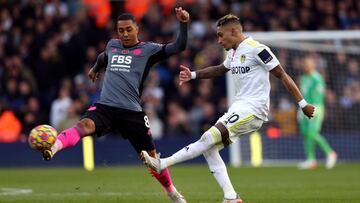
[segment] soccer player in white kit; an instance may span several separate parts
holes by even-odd
[[[225,61],[221,65],[207,67],[192,73],[188,67],[182,66],[179,77],[180,81],[180,85],[192,79],[201,79],[212,78],[223,75],[227,72],[231,70],[231,76],[235,84],[236,91],[235,100],[226,113],[218,119],[217,123],[204,133],[199,140],[189,145],[175,153],[171,156],[166,158],[154,158],[148,155],[146,151],[142,152],[145,164],[158,171],[158,172],[170,166],[196,157],[203,154],[215,179],[223,190],[224,194],[224,198],[223,203],[241,203],[243,202],[239,196],[235,191],[228,176],[226,166],[219,154],[219,151],[233,142],[234,138],[258,130],[267,119],[269,108],[269,99],[270,89],[269,72],[276,77],[280,79],[302,109],[303,113],[309,118],[312,118],[315,109],[313,105],[307,104],[296,84],[284,70],[276,57],[268,47],[254,40],[250,37],[245,37],[242,32],[242,27],[238,17],[228,14],[220,19],[217,23],[217,29],[218,43],[222,45],[228,52]]]

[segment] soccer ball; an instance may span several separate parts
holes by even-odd
[[[56,129],[49,125],[39,125],[31,130],[28,140],[28,142],[31,148],[37,150],[42,151],[46,149],[50,149],[51,147],[55,142],[57,134],[58,134]]]

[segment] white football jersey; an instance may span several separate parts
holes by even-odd
[[[279,65],[279,61],[270,49],[270,48],[254,40],[250,36],[243,41],[240,43],[236,50],[229,50],[226,58],[224,62],[224,66],[231,71],[231,76],[234,82],[235,88],[235,101],[236,105],[241,105],[248,110],[250,110],[254,115],[267,122],[268,110],[269,112],[270,88],[269,71]]]

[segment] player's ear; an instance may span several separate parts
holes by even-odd
[[[231,36],[236,36],[236,31],[234,27],[232,27],[231,30]]]
[[[137,24],[135,24],[135,29],[137,34],[139,32],[139,28]]]

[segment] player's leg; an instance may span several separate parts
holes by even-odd
[[[147,116],[142,112],[137,112],[135,113],[127,114],[126,117],[121,119],[122,120],[119,124],[120,127],[119,130],[126,139],[128,139],[131,144],[134,148],[138,154],[141,159],[141,151],[145,150],[150,157],[156,158],[158,155],[156,151],[154,143],[152,138]],[[150,174],[157,179],[157,180],[162,186],[168,195],[171,200],[176,203],[186,203],[185,198],[179,193],[174,185],[172,180],[168,169],[163,170],[159,173],[154,170],[150,168],[149,169]]]
[[[161,159],[157,159],[149,156],[146,151],[142,151],[142,155],[146,164],[150,167],[159,172],[173,165],[192,159],[201,155],[206,151],[213,147],[217,143],[221,142],[221,136],[220,132],[217,128],[213,126],[207,131],[203,134],[199,140],[183,148],[175,153],[171,156],[166,158]]]
[[[336,163],[337,158],[337,154],[336,153],[330,146],[325,138],[320,133],[323,120],[324,116],[324,107],[317,106],[316,109],[317,109],[316,113],[312,122],[309,126],[309,130],[312,135],[313,133],[314,142],[319,145],[320,149],[326,154],[327,158],[326,163],[326,167],[329,169],[334,167]]]
[[[229,199],[236,199],[237,195],[236,191],[235,191],[228,175],[226,166],[219,153],[219,149],[220,151],[223,147],[223,144],[218,144],[220,145],[215,146],[208,150],[203,154],[208,164],[210,170],[215,179],[218,183],[219,185],[222,189],[224,194],[224,198]]]
[[[207,130],[201,137],[199,140],[189,145],[178,151],[171,156],[166,158],[159,159],[155,159],[147,155],[147,153],[143,152],[145,163],[151,167],[159,172],[164,169],[171,166],[197,157],[217,144],[222,143],[226,146],[231,143],[230,137],[228,131],[234,135],[241,135],[246,133],[251,132],[257,129],[262,125],[262,121],[249,113],[249,109],[245,109],[247,108],[242,105],[238,105],[234,104],[230,108],[228,112],[223,115],[218,121],[216,125]],[[224,130],[222,128],[225,126]]]
[[[95,131],[95,125],[93,121],[91,119],[85,118],[80,121],[74,125],[74,126],[63,131],[58,135],[55,142],[51,148],[50,150],[45,150],[42,152],[44,160],[51,160],[54,155],[59,151],[63,149],[72,147],[76,145],[81,138],[87,135],[89,135]]]
[[[227,114],[220,118],[218,122],[215,126],[221,133],[222,142],[213,147],[204,153],[204,156],[207,161],[209,168],[219,185],[222,189],[224,193],[224,202],[242,202],[241,198],[237,194],[233,187],[227,172],[226,166],[221,157],[218,151],[232,143],[234,138],[255,131],[261,127],[263,121],[259,119],[252,115],[245,112],[240,108],[238,111]]]
[[[301,115],[300,118],[299,123],[299,127],[301,135],[303,139],[303,146],[306,160],[298,164],[298,168],[301,169],[314,169],[317,167],[317,163],[315,155],[315,142],[313,136],[313,135],[309,130],[309,126],[311,121],[306,118],[305,116]]]
[[[304,145],[304,149],[306,160],[314,160],[316,159],[315,154],[315,143],[313,137],[312,138],[313,133],[310,132],[310,120],[306,119],[308,118],[303,117],[301,120],[299,125],[301,134],[303,138]]]
[[[186,203],[185,197],[180,193],[177,190],[172,181],[172,179],[169,170],[167,169],[162,170],[160,173],[156,172],[156,171],[149,167],[148,169],[151,175],[157,179],[160,184],[161,184],[165,191],[168,195],[171,200],[176,203]],[[152,157],[156,158],[158,155],[156,152],[156,150],[147,151],[149,152],[147,153]],[[139,156],[141,157],[140,153]]]
[[[83,137],[87,135],[89,135],[95,132],[95,125],[94,121],[88,118],[84,118],[74,125],[74,126],[63,131],[57,136],[57,139],[55,143],[52,147],[52,151],[54,154],[59,151],[65,148],[67,148],[75,146],[79,140]]]
[[[49,160],[58,152],[66,148],[69,148],[75,146],[81,138],[95,133],[95,128],[97,132],[102,132],[103,128],[104,129],[109,127],[105,127],[111,124],[106,114],[106,107],[100,106],[102,105],[95,104],[95,106],[91,106],[87,111],[81,120],[72,127],[60,132],[54,144],[51,148],[51,150],[45,150],[42,152],[44,160]]]

